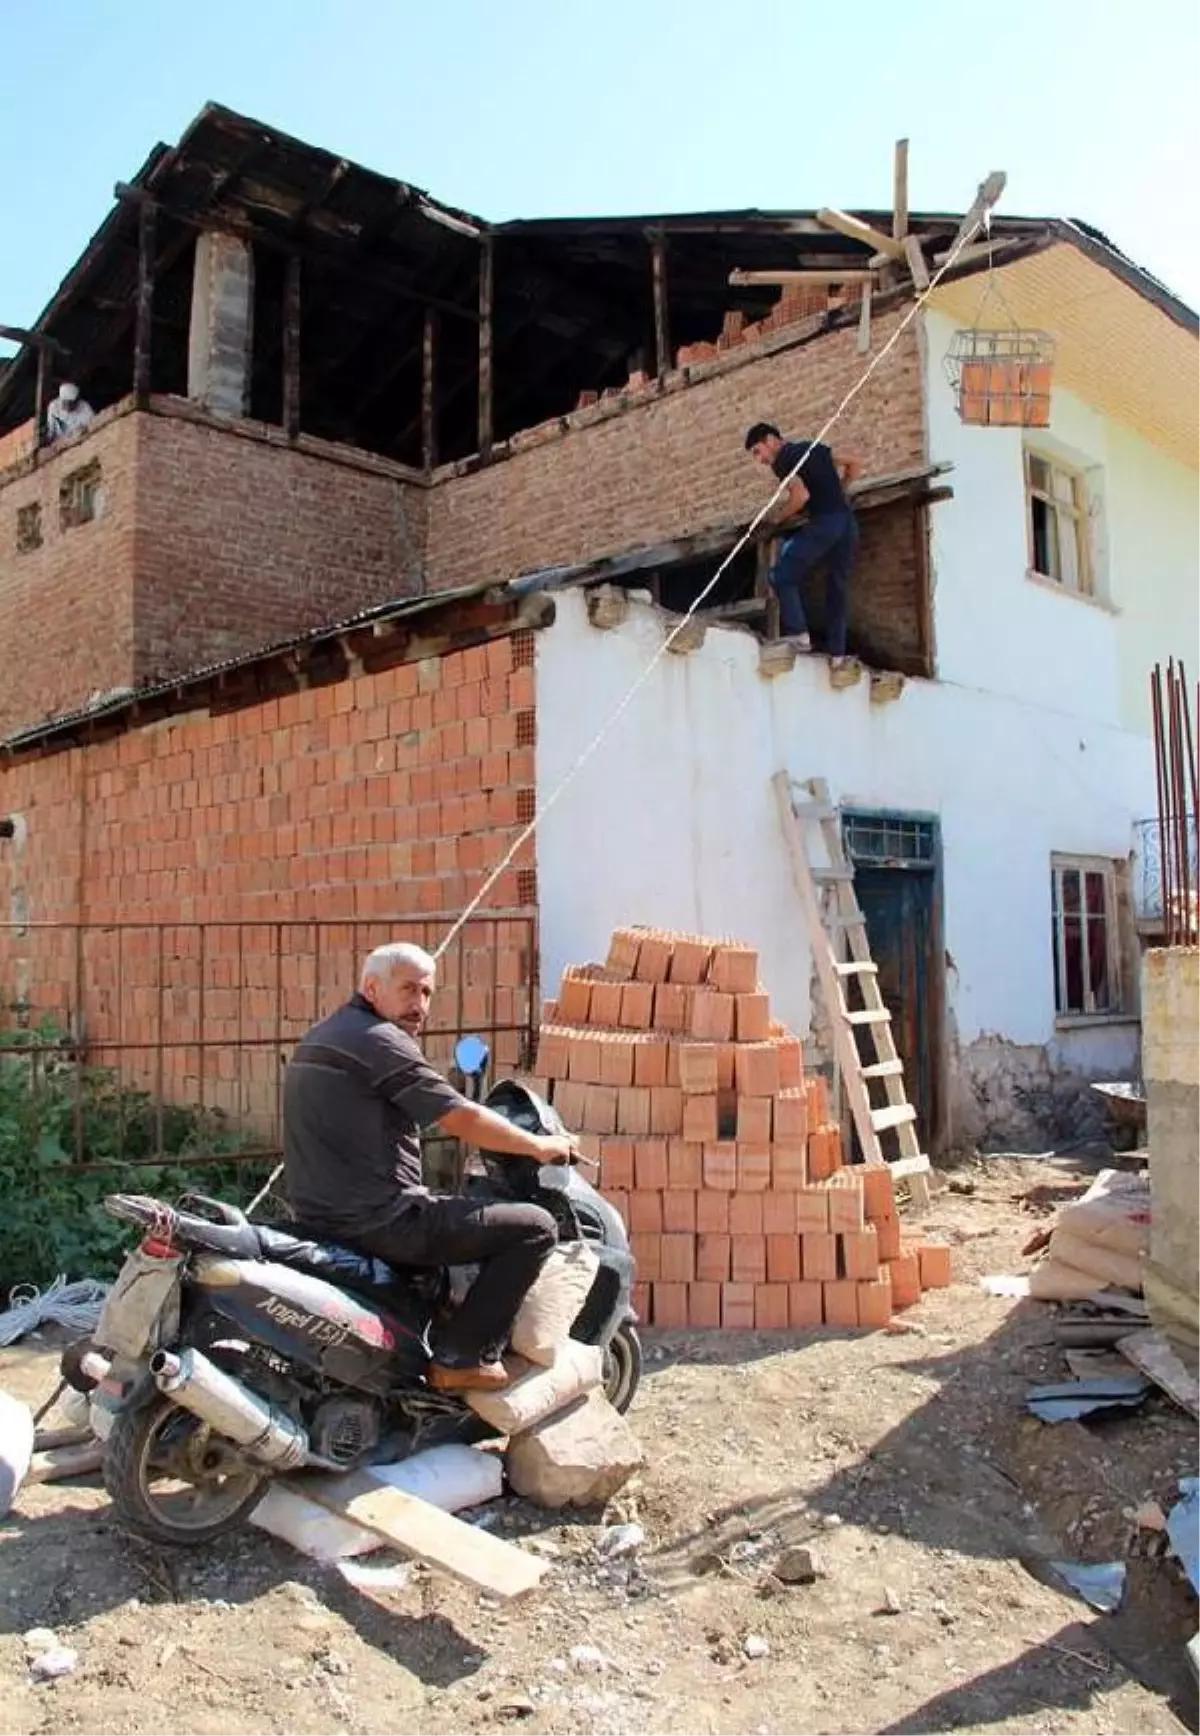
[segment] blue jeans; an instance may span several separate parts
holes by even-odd
[[[833,656],[845,655],[849,579],[859,540],[858,526],[852,512],[845,510],[808,519],[799,529],[783,538],[769,579],[779,598],[782,635],[789,637],[807,632],[806,618],[800,594],[801,580],[823,561],[826,568],[826,632],[828,653]]]

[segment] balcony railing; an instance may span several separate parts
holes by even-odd
[[[1142,923],[1162,923],[1164,919],[1164,896],[1162,827],[1158,819],[1145,819],[1134,824],[1132,891],[1135,919]],[[1188,859],[1189,863],[1188,886],[1194,895],[1197,885],[1198,846],[1196,817],[1192,815],[1187,818]]]

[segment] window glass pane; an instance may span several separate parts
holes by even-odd
[[[1106,919],[1102,917],[1090,920],[1088,924],[1088,970],[1092,1009],[1098,1012],[1109,1011],[1113,1005],[1109,972],[1108,928]]]
[[[1045,460],[1033,454],[1028,454],[1028,474],[1031,487],[1049,493],[1050,475],[1050,468]]]
[[[1034,570],[1041,575],[1053,578],[1059,577],[1057,525],[1057,516],[1055,508],[1036,498],[1030,501]]]
[[[1063,1010],[1069,1013],[1084,1012],[1084,970],[1082,925],[1079,916],[1069,916],[1064,919],[1064,943],[1066,978],[1066,1003]]]
[[[1065,503],[1073,505],[1075,500],[1075,489],[1074,478],[1070,472],[1055,468],[1052,473],[1053,481],[1053,492],[1056,498]]]
[[[1086,897],[1086,907],[1089,914],[1104,916],[1107,910],[1106,891],[1106,877],[1100,872],[1090,871],[1085,875]]]
[[[1080,874],[1079,869],[1062,869],[1062,892],[1063,908],[1068,914],[1077,913],[1080,909]]]

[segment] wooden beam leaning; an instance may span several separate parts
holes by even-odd
[[[651,258],[656,360],[655,374],[660,380],[670,370],[672,363],[669,314],[669,298],[665,236],[655,231],[651,236]]]
[[[892,230],[894,239],[902,241],[908,235],[909,221],[908,194],[908,158],[909,142],[907,138],[896,141],[894,157],[893,221]]]
[[[282,417],[285,432],[292,441],[298,436],[300,424],[301,297],[301,259],[292,253],[286,260],[284,285],[282,346],[283,350]]]
[[[133,376],[133,392],[138,403],[144,405],[152,389],[152,342],[157,206],[148,199],[138,207],[138,280],[137,284]]]
[[[883,254],[890,260],[903,261],[904,252],[902,243],[849,214],[830,208],[823,208],[817,212],[817,218],[823,225],[872,248],[876,253]]]
[[[493,309],[494,287],[494,240],[490,233],[481,237],[479,284],[478,432],[478,450],[483,457],[490,454],[494,440],[493,389]]]
[[[923,254],[919,238],[914,234],[908,234],[904,241],[905,256],[914,284],[918,291],[925,291],[930,285],[930,275]]]

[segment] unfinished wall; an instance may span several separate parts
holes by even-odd
[[[852,329],[844,329],[739,365],[612,416],[574,418],[572,427],[473,474],[440,480],[430,493],[427,557],[432,584],[439,586],[507,578],[539,567],[579,561],[685,534],[758,510],[769,491],[766,474],[743,451],[744,432],[755,419],[776,422],[787,435],[814,435],[865,366]],[[883,474],[919,464],[924,457],[921,357],[914,323],[837,424],[836,444],[860,455],[866,474]],[[901,316],[893,313],[875,321],[872,351],[879,352]]]
[[[280,440],[250,439],[180,414],[142,417],[137,486],[138,556],[135,616],[137,677],[143,680],[231,657],[421,589],[424,492],[398,478],[384,462],[351,466],[290,447]]]
[[[743,937],[761,951],[764,979],[782,1018],[801,1032],[809,1027],[810,953],[769,786],[775,770],[826,778],[841,805],[939,815],[941,823],[950,1032],[956,1041],[948,1076],[956,1138],[1020,1127],[1026,1099],[1046,1078],[1131,1077],[1138,1035],[1133,1019],[1101,1022],[1081,1030],[1056,1029],[1051,942],[1051,852],[1064,847],[1117,858],[1128,852],[1131,820],[1153,799],[1153,758],[1142,740],[998,695],[933,682],[911,681],[896,702],[872,705],[866,681],[840,692],[830,689],[823,659],[805,659],[773,682],[758,675],[758,644],[744,632],[711,628],[700,651],[662,659],[632,704],[545,819],[538,835],[544,980],[552,983],[566,964],[596,957],[613,928],[629,922]],[[589,627],[581,598],[561,597],[558,620],[538,641],[538,797],[544,801],[643,671],[662,639],[662,619],[639,605],[623,628],[605,632]],[[1080,763],[1104,770],[1081,776]]]
[[[280,1050],[352,989],[360,953],[380,941],[403,937],[405,920],[441,918],[429,938],[436,941],[512,842],[533,801],[534,731],[533,635],[524,634],[218,716],[198,713],[145,727],[90,748],[12,763],[0,770],[0,813],[20,815],[19,837],[0,839],[0,1023],[49,1013],[84,1029],[90,1043],[118,1042],[123,1072],[158,1089],[156,1045],[163,1032],[177,1045],[164,1056],[161,1083],[167,1098],[265,1113],[273,1106]],[[494,934],[471,946],[483,957],[452,958],[438,1017],[471,1025],[516,1024],[536,967],[526,925],[519,943]],[[532,845],[496,883],[488,910],[536,906]],[[516,1036],[496,1044],[501,1065],[517,1061]],[[67,923],[64,930],[33,930],[28,923]]]
[[[135,547],[138,418],[112,413],[100,419],[85,436],[31,458],[0,476],[0,738],[21,726],[77,708],[94,692],[127,686],[134,678],[133,586]],[[97,464],[90,483],[92,518],[84,520],[72,506],[81,492],[73,480]]]
[[[1147,1094],[1152,1216],[1150,1260],[1146,1277],[1146,1293],[1153,1320],[1194,1355],[1200,1310],[1197,1249],[1200,1244],[1200,1161],[1197,1130],[1200,1119],[1200,951],[1183,947],[1148,951],[1143,968],[1143,1070]]]

